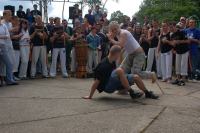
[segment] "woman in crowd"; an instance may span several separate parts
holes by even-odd
[[[142,30],[142,34],[141,34],[139,42],[141,47],[142,47],[145,53],[146,60],[147,62],[147,58],[149,47],[148,32],[148,27],[147,26],[143,26]],[[146,65],[142,68],[145,70],[146,70]]]
[[[154,61],[156,61],[156,67],[157,65],[156,71],[157,69],[157,76],[160,77],[161,77],[160,61],[160,56],[157,56],[159,58],[154,58],[156,57],[156,50],[158,45],[160,32],[159,24],[157,20],[153,20],[152,23],[152,27],[149,29],[148,34],[148,38],[150,42],[150,46],[149,44],[150,47],[148,53],[147,69],[145,70],[150,71],[155,70],[154,66],[153,68]]]
[[[21,62],[19,72],[19,78],[22,79],[26,79],[27,77],[27,71],[29,59],[30,51],[30,37],[28,29],[28,21],[23,19],[22,21],[21,19],[20,27],[20,31],[22,35],[22,38],[21,36],[19,44],[20,46],[20,54]]]
[[[161,62],[162,76],[163,82],[170,82],[170,81],[172,77],[172,48],[173,44],[170,41],[170,37],[169,26],[167,22],[163,22],[162,25],[162,29],[161,34],[159,39],[158,50],[157,48],[157,53],[158,55],[161,51]]]
[[[140,24],[136,24],[138,25],[135,25],[134,33],[134,37],[137,41],[138,42],[139,42],[141,34],[142,34],[142,28]]]

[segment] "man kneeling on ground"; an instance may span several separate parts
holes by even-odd
[[[110,93],[114,93],[116,91],[124,90],[128,91],[130,96],[132,99],[139,98],[144,94],[142,93],[137,93],[130,87],[135,83],[138,87],[138,88],[144,92],[146,98],[157,99],[158,99],[158,95],[157,97],[153,92],[147,90],[141,78],[137,75],[129,74],[125,74],[123,69],[121,68],[116,68],[116,62],[120,56],[121,51],[121,47],[117,45],[113,45],[115,46],[111,47],[108,57],[104,58],[101,63],[99,63],[95,70],[95,80],[91,88],[90,95],[82,98],[87,99],[92,99],[93,96],[96,90],[97,90],[101,93],[102,92]]]

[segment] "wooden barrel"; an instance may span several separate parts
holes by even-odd
[[[77,65],[76,76],[78,78],[86,78],[87,76],[87,72],[86,68],[87,64],[88,52],[88,47],[86,43],[85,42],[81,42],[81,43],[75,45],[75,50],[77,63],[78,67]]]

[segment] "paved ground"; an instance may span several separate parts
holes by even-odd
[[[130,100],[128,96],[120,96],[116,94],[111,95],[103,94],[96,94],[94,100],[84,100],[80,97],[87,95],[92,80],[68,79],[56,78],[58,79],[46,79],[27,81],[23,81],[19,86],[7,87],[0,87],[0,133],[200,133],[200,89],[199,87],[200,83],[189,83],[184,87],[179,87],[161,83],[161,85],[166,93],[166,95],[162,95],[156,85],[152,85],[148,81],[144,81],[148,88],[160,95],[160,100],[151,100],[142,98],[134,101]]]

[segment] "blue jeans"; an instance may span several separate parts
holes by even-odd
[[[0,60],[5,64],[6,68],[6,80],[7,84],[9,84],[15,82],[13,78],[13,66],[9,56],[8,50],[5,48],[0,48]]]
[[[200,60],[199,62],[200,57],[200,53],[196,53],[198,54],[193,55],[195,54],[191,54],[191,58],[192,72],[192,77],[194,80],[196,73],[197,75],[197,71],[199,68]]]
[[[107,84],[104,90],[104,92],[109,93],[113,93],[118,90],[123,90],[124,88],[121,82],[119,77],[116,72],[116,70],[114,70],[111,75]],[[126,76],[130,86],[134,84],[134,80],[133,82],[134,79],[133,74],[126,74]]]

